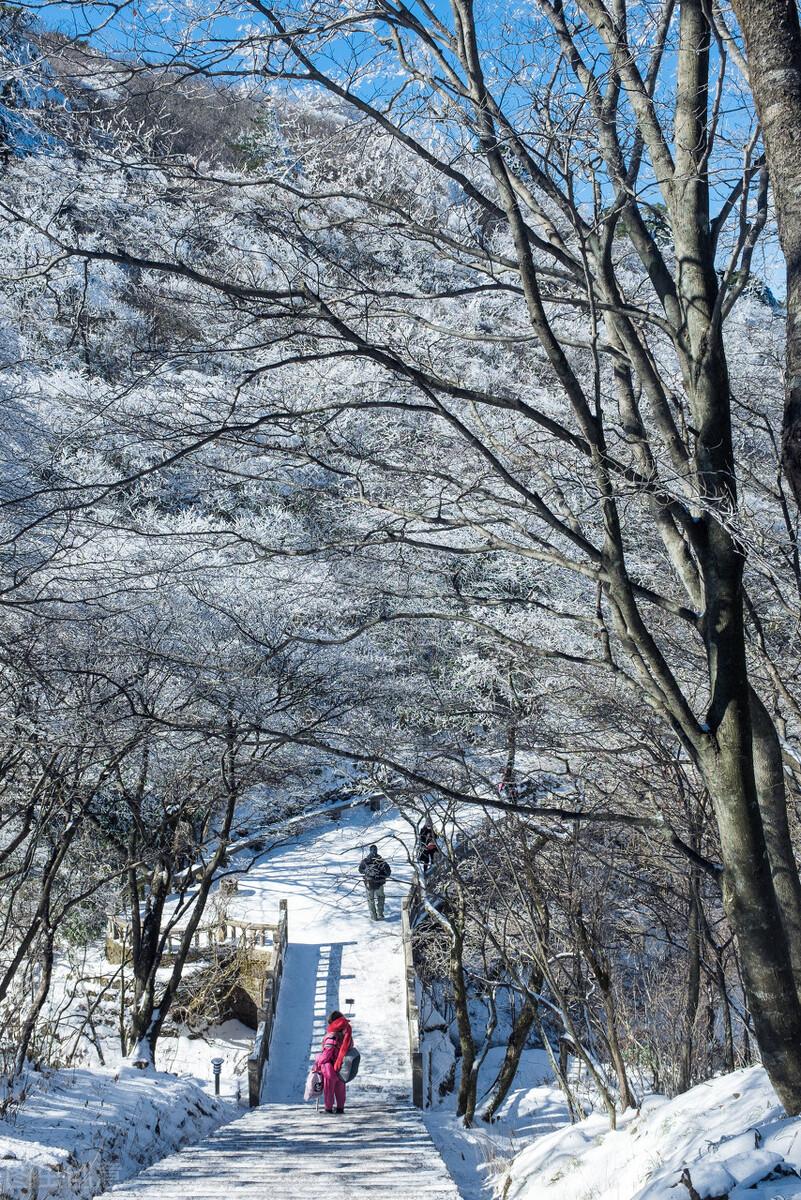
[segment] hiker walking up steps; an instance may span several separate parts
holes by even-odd
[[[322,1042],[321,1050],[314,1064],[313,1070],[321,1073],[323,1078],[323,1100],[326,1113],[344,1114],[346,1099],[346,1085],[339,1073],[343,1061],[352,1044],[352,1031],[350,1023],[340,1011],[334,1010],[329,1016],[327,1029]]]
[[[368,854],[359,865],[359,872],[363,877],[372,920],[384,920],[385,891],[385,882],[391,875],[391,868],[388,862],[379,855],[376,845],[370,845]]]

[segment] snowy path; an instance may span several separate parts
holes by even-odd
[[[401,1200],[459,1200],[459,1194],[410,1099],[411,1084],[404,1005],[403,957],[400,936],[400,903],[410,867],[401,841],[409,837],[408,828],[396,819],[375,816],[360,808],[338,822],[302,835],[295,843],[273,852],[243,880],[231,914],[273,921],[281,898],[288,898],[289,947],[261,1106],[192,1147],[156,1165],[106,1195],[166,1200],[190,1195],[197,1200],[224,1200],[232,1190],[243,1200],[290,1200],[322,1190],[327,1200],[366,1200],[384,1192]],[[352,1015],[355,1041],[362,1055],[361,1074],[349,1089],[345,1116],[319,1114],[301,1098],[309,1063],[321,1041],[327,1013],[336,1007]],[[373,841],[393,866],[384,925],[371,922],[356,866]]]
[[[234,1193],[239,1200],[291,1200],[321,1196],[328,1200],[372,1200],[385,1195],[404,1200],[458,1200],[458,1193],[417,1112],[408,1106],[391,1108],[376,1103],[355,1105],[342,1117],[324,1115],[298,1106],[265,1105],[221,1129],[199,1145],[172,1156],[106,1194],[117,1198],[125,1196],[148,1200],[227,1200]]]

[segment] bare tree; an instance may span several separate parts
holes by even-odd
[[[252,148],[250,173],[236,180],[193,163],[164,163],[135,187],[156,203],[166,177],[207,220],[175,232],[162,200],[163,224],[140,226],[128,245],[117,233],[113,204],[87,188],[78,214],[48,193],[24,206],[7,187],[2,210],[12,230],[25,226],[36,246],[26,271],[49,279],[62,258],[93,271],[120,270],[151,294],[172,286],[206,332],[192,347],[192,363],[225,351],[228,387],[180,421],[151,410],[145,422],[156,459],[146,472],[164,472],[210,445],[265,448],[315,482],[319,522],[296,539],[264,536],[258,550],[348,562],[361,599],[349,630],[326,614],[308,640],[329,647],[392,621],[464,628],[523,661],[581,670],[589,688],[601,677],[655,710],[708,791],[717,820],[727,917],[736,935],[748,1006],[765,1064],[788,1112],[801,1110],[801,890],[793,850],[777,720],[798,725],[797,678],[778,659],[782,636],[795,621],[801,577],[791,522],[776,485],[770,409],[731,348],[761,337],[741,325],[757,246],[767,219],[767,175],[755,123],[725,120],[732,95],[727,60],[702,0],[643,9],[584,0],[566,6],[540,0],[523,59],[504,42],[505,22],[482,27],[469,0],[454,0],[448,15],[392,2],[335,12],[322,0],[275,8],[251,0],[247,45],[233,45],[213,6],[169,57],[169,71],[273,81],[278,114]],[[145,478],[138,467],[63,487],[92,505]],[[315,145],[298,85],[324,111],[330,144]],[[464,751],[446,764],[486,792],[486,782]],[[120,180],[147,156],[138,145],[118,150]],[[336,731],[333,748],[353,753],[352,728]],[[368,734],[365,757],[383,765],[388,757]]]

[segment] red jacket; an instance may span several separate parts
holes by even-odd
[[[317,1057],[314,1068],[316,1070],[321,1070],[324,1065],[332,1062],[334,1070],[338,1071],[346,1054],[353,1042],[351,1025],[345,1017],[340,1017],[329,1025],[323,1040],[320,1053]]]

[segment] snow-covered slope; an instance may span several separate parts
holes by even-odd
[[[114,1071],[74,1069],[32,1074],[28,1081],[31,1091],[19,1108],[11,1109],[0,1124],[0,1193],[3,1197],[69,1200],[91,1197],[118,1180],[124,1180],[183,1145],[196,1142],[215,1127],[236,1117],[242,1110],[230,1101],[216,1100],[192,1081],[161,1073],[143,1072],[130,1067]]]
[[[651,1096],[639,1113],[622,1118],[617,1132],[610,1132],[606,1120],[598,1115],[540,1138],[518,1155],[501,1188],[504,1200],[713,1200],[801,1200],[801,1119],[786,1119],[763,1069],[754,1067],[713,1079],[672,1100]]]
[[[455,1115],[455,1094],[435,1098],[435,1107],[426,1111],[424,1118],[427,1127],[459,1188],[464,1200],[492,1200],[498,1183],[521,1148],[550,1133],[569,1124],[569,1112],[562,1093],[556,1084],[547,1054],[542,1049],[530,1048],[523,1052],[515,1080],[494,1121],[488,1125],[480,1119],[469,1129]],[[490,1088],[501,1067],[505,1048],[499,1045],[489,1051],[481,1070],[479,1092],[480,1097]]]

